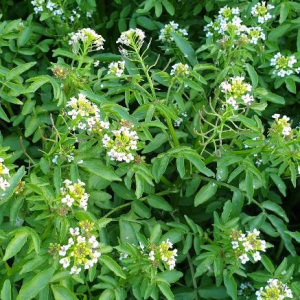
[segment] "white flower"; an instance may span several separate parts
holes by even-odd
[[[78,244],[83,243],[87,242],[86,241],[86,238],[80,235],[78,236],[77,237],[77,242]]]
[[[252,245],[247,241],[243,243],[244,248],[246,252],[247,252],[253,249]]]
[[[155,259],[154,252],[152,249],[149,253],[149,259],[152,261],[156,260]]]
[[[232,246],[233,249],[237,249],[239,246],[238,242],[237,241],[233,241],[231,242]]]
[[[88,240],[91,245],[92,243],[92,248],[97,248],[99,246],[99,242],[97,241],[95,236],[93,235],[88,239],[90,240]]]
[[[7,180],[2,177],[0,177],[0,190],[1,188],[4,192],[10,185],[10,184]]]
[[[62,203],[66,203],[67,206],[71,207],[75,200],[68,194],[63,198],[61,200]]]
[[[79,274],[81,270],[82,269],[75,266],[71,268],[70,273],[72,276],[74,274],[75,275]]]
[[[79,227],[75,227],[77,228],[70,228],[69,231],[72,236],[78,236],[80,234]]]
[[[63,265],[63,268],[67,268],[70,264],[70,259],[67,257],[60,259],[59,263]]]
[[[275,114],[271,116],[273,117],[271,118],[278,119],[280,118],[280,114]]]
[[[240,256],[239,255],[239,259],[240,259],[242,264],[244,264],[249,261],[249,259],[247,255],[248,254],[244,254]]]
[[[116,43],[119,43],[128,46],[132,44],[133,43],[137,43],[138,47],[141,47],[144,41],[145,37],[145,33],[140,29],[136,28],[137,29],[130,29],[126,31],[121,33],[121,35],[117,41]]]
[[[252,255],[255,262],[256,262],[260,260],[261,260],[261,256],[259,252],[257,251],[253,254]]]
[[[178,63],[174,65],[173,65],[171,70],[170,75],[172,75],[180,77],[188,76],[189,74],[189,66],[186,64]]]

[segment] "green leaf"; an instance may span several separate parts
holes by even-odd
[[[55,269],[54,267],[49,268],[49,269],[42,271],[33,277],[32,279],[22,286],[16,300],[29,300],[33,298],[48,284],[52,277],[54,273]]]
[[[110,257],[106,255],[102,255],[101,257],[100,255],[99,261],[106,265],[114,274],[124,279],[126,279],[126,276],[119,265]]]
[[[172,211],[173,209],[172,207],[163,197],[154,195],[151,195],[147,196],[147,201],[150,206],[154,208],[159,209],[166,211]]]
[[[214,177],[215,174],[208,168],[205,165],[202,160],[201,156],[196,153],[188,152],[182,152],[183,156],[188,160],[196,167],[198,171],[204,174],[208,177]]]
[[[251,79],[253,88],[256,88],[258,84],[258,76],[255,70],[250,64],[246,64],[246,68],[248,72]]]
[[[286,78],[285,81],[286,86],[289,91],[294,94],[296,94],[297,93],[295,81],[291,78]]]
[[[168,14],[170,14],[172,17],[175,13],[175,9],[173,5],[167,0],[163,0],[163,2],[162,3],[166,10],[167,10]]]
[[[160,224],[156,224],[153,228],[151,232],[150,239],[149,239],[151,243],[157,243],[160,238],[162,233]]]
[[[272,262],[266,255],[262,255],[261,261],[263,265],[264,265],[268,272],[273,273],[275,270],[275,268]]]
[[[214,172],[207,168],[202,160],[201,156],[199,154],[191,152],[187,152],[187,151],[182,153],[184,157],[192,163],[197,169],[200,172],[208,177],[213,177],[215,176]]]
[[[114,291],[110,289],[107,289],[103,291],[98,300],[111,300],[115,299],[114,295]]]
[[[0,295],[2,300],[11,300],[11,284],[9,279],[6,279],[4,283],[2,288],[1,293]]]
[[[6,261],[17,254],[22,248],[26,242],[29,234],[29,232],[24,230],[20,230],[22,231],[17,232],[14,237],[10,242],[6,248],[5,254],[3,258],[3,261]]]
[[[253,198],[254,191],[253,180],[253,174],[248,170],[246,170],[246,176],[245,181],[246,187],[245,185],[246,189],[246,193],[249,200],[250,202]]]
[[[65,287],[63,286],[58,286],[52,285],[54,286],[51,286],[55,300],[78,300],[78,299],[75,294]]]
[[[256,94],[261,98],[266,100],[277,104],[281,104],[284,105],[285,103],[285,99],[283,97],[270,92],[263,88],[258,88],[255,90],[255,94]]]
[[[281,2],[280,10],[280,14],[279,23],[282,24],[286,19],[289,13],[290,9],[289,3],[287,2],[283,2],[282,4]]]
[[[202,187],[196,195],[194,201],[194,205],[195,207],[199,205],[204,203],[213,197],[216,193],[218,189],[218,185],[216,183],[210,182],[209,183]]]
[[[10,70],[6,77],[6,81],[9,81],[23,73],[33,67],[36,63],[37,62],[32,62],[28,63],[22,64]]]
[[[284,182],[280,177],[278,174],[274,173],[271,173],[269,174],[273,181],[275,183],[279,190],[282,194],[284,196],[286,196],[286,186]]]
[[[121,179],[116,175],[112,169],[106,166],[98,161],[90,161],[86,160],[81,164],[79,164],[79,166],[87,171],[100,177],[109,181],[121,181]]]
[[[132,207],[133,211],[141,217],[141,218],[148,219],[151,217],[151,212],[149,208],[142,202],[140,200],[136,200],[132,202]]]
[[[266,209],[274,212],[281,217],[287,222],[289,222],[289,220],[283,208],[279,205],[278,204],[271,201],[265,201],[262,203],[262,207]]]
[[[26,126],[25,132],[24,136],[27,137],[28,137],[34,133],[39,126],[40,124],[40,120],[37,116],[33,115],[31,115],[28,124]]]
[[[267,215],[268,218],[272,224],[276,229],[280,235],[282,239],[287,250],[294,256],[296,256],[297,255],[294,247],[291,241],[291,237],[286,233],[287,229],[287,228],[283,221],[277,217],[272,215]]]
[[[7,122],[11,122],[10,121],[6,113],[3,109],[1,105],[0,106],[0,118]]]
[[[280,38],[286,35],[286,33],[290,30],[291,26],[291,24],[285,24],[281,25],[271,31],[270,32],[269,37],[268,35],[268,40],[272,42],[277,42],[279,38]]]
[[[292,238],[296,240],[297,243],[300,243],[300,233],[298,232],[294,232],[286,231],[286,233],[292,237]]]
[[[232,275],[232,274],[229,273],[227,269],[226,268],[223,272],[224,283],[226,288],[227,293],[233,300],[237,300],[237,285]]]
[[[32,31],[30,26],[26,26],[21,32],[17,40],[17,44],[19,48],[24,46],[30,39],[31,37]]]
[[[170,271],[165,271],[158,274],[156,278],[157,280],[169,283],[169,284],[177,282],[183,275],[183,273],[175,270],[168,270]]]
[[[181,51],[187,59],[191,64],[193,66],[194,66],[198,63],[195,52],[194,51],[189,42],[186,40],[181,36],[173,32],[171,35],[173,38],[177,46]]]
[[[174,300],[174,296],[169,286],[166,282],[158,282],[158,284],[157,284],[159,288],[162,293],[167,299],[168,300]]]

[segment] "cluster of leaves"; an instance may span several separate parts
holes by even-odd
[[[260,297],[267,297],[267,289],[279,287],[296,298],[300,296],[299,223],[297,218],[300,164],[299,95],[297,90],[300,55],[299,3],[291,1],[272,0],[271,19],[260,27],[264,34],[256,43],[250,43],[251,31],[259,26],[252,11],[257,1],[230,1],[224,9],[224,1],[169,0],[123,1],[40,0],[24,1],[22,9],[12,9],[14,1],[4,0],[0,5],[0,151],[0,296],[2,300],[150,299],[184,300],[255,298],[255,291],[261,288]],[[282,77],[273,72],[277,62],[270,63],[279,52],[285,55],[278,68],[294,72]],[[250,246],[243,243],[247,232],[249,237],[254,232],[263,242]],[[215,18],[224,25],[221,30],[207,34],[209,28],[216,28]],[[238,11],[245,27],[233,25],[233,20]],[[161,38],[161,30],[167,30],[168,40]],[[232,239],[236,231],[241,240]]]

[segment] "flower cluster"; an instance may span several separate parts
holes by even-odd
[[[87,204],[89,196],[85,191],[84,187],[85,185],[86,184],[78,179],[78,182],[74,184],[69,180],[65,180],[64,182],[65,186],[60,189],[62,196],[60,200],[62,204],[68,206],[66,207],[70,208],[73,206],[78,206],[86,211],[87,209]]]
[[[253,27],[247,28],[247,32],[248,36],[247,37],[249,41],[249,43],[256,45],[257,44],[259,40],[265,40],[266,38],[262,28],[257,26],[255,27]]]
[[[109,64],[108,68],[109,70],[108,69],[108,74],[110,74],[114,75],[118,77],[122,77],[120,76],[124,73],[125,65],[125,61],[116,61],[118,62],[113,62]]]
[[[247,234],[244,234],[240,231],[233,229],[232,228],[230,235],[231,243],[234,250],[235,255],[238,257],[242,264],[244,264],[250,260],[248,256],[252,257],[255,262],[261,260],[261,256],[259,251],[261,251],[265,252],[266,250],[266,241],[262,240],[259,239],[260,232],[256,228],[252,231],[248,231]]]
[[[244,296],[246,300],[249,299],[249,298],[255,290],[253,286],[250,282],[244,282],[246,283],[241,283],[241,284],[238,291],[238,296]]]
[[[169,22],[171,23],[165,25],[165,27],[160,30],[160,34],[158,39],[163,42],[170,42],[174,41],[173,37],[172,37],[171,33],[175,33],[183,37],[188,35],[187,31],[184,29],[179,29],[179,24],[178,24],[173,21]]]
[[[272,129],[277,132],[281,133],[283,136],[287,137],[291,137],[292,135],[292,130],[290,122],[289,124],[290,118],[285,115],[281,118],[280,119],[280,114],[275,114],[272,116],[275,120],[275,122],[272,126]]]
[[[272,74],[282,77],[288,76],[294,74],[294,72],[299,73],[300,73],[300,67],[296,68],[294,66],[297,62],[297,60],[294,55],[288,56],[284,56],[279,52],[270,60],[270,65],[275,67],[275,69]]]
[[[55,3],[50,0],[47,1],[47,2],[44,0],[34,0],[30,2],[33,6],[34,12],[37,14],[44,11],[44,10],[48,10],[54,16],[63,16],[63,11],[61,7],[56,3]]]
[[[136,131],[132,130],[133,126],[130,122],[123,120],[122,119],[120,128],[116,130],[112,130],[113,137],[111,137],[106,133],[102,139],[103,147],[109,150],[107,153],[111,160],[124,161],[128,163],[134,160],[134,154],[133,150],[137,150],[137,143],[139,138]]]
[[[81,43],[82,43],[84,47],[83,46],[83,51],[91,52],[92,51],[97,51],[103,49],[103,45],[105,41],[103,37],[95,32],[95,31],[89,28],[83,28],[85,29],[81,29],[74,33],[71,33],[70,36],[69,44],[70,46],[71,44],[73,53],[77,54],[81,49],[82,52]]]
[[[73,126],[73,130],[79,129],[82,130],[86,130],[93,133],[101,133],[105,129],[109,129],[109,122],[102,121],[100,117],[100,111],[98,107],[87,99],[86,96],[80,93],[78,96],[78,100],[76,97],[72,97],[67,103],[67,107],[69,107],[72,109],[67,114],[76,122],[76,126]]]
[[[1,188],[4,192],[10,185],[10,184],[7,180],[9,176],[10,178],[9,170],[4,164],[4,159],[0,157],[0,190]]]
[[[185,77],[189,75],[189,66],[186,64],[180,63],[176,63],[178,64],[173,65],[171,70],[170,75],[178,77]]]
[[[121,33],[121,35],[118,39],[116,43],[123,44],[121,45],[129,46],[133,47],[133,48],[137,46],[139,50],[142,46],[145,38],[145,33],[141,29],[135,28],[137,29],[131,29],[133,28]]]
[[[276,300],[282,300],[285,298],[293,298],[293,295],[291,290],[288,286],[277,279],[269,279],[267,282],[267,286],[263,287],[261,287],[259,291],[256,291],[257,300],[271,300],[269,299]]]
[[[227,6],[221,8],[217,17],[216,20],[211,22],[205,26],[204,31],[207,31],[206,36],[208,37],[215,36],[213,37],[223,38],[219,41],[225,44],[229,39],[234,38],[238,44],[244,43],[245,44],[252,44],[256,45],[261,40],[265,40],[265,35],[262,28],[258,26],[252,27],[247,27],[239,16],[240,12],[239,8],[230,8]],[[233,47],[232,43],[228,43],[229,47]]]
[[[184,120],[185,119],[182,119],[187,117],[187,112],[186,114],[185,112],[180,115],[182,116],[178,118],[178,119],[173,122],[173,126],[178,128]]]
[[[173,244],[167,239],[168,240],[162,242],[159,246],[152,245],[151,248],[150,246],[151,250],[149,253],[149,259],[154,263],[152,264],[156,266],[158,265],[160,261],[164,263],[169,270],[173,270],[175,268],[177,252],[177,249],[171,250],[169,250],[173,248]]]
[[[248,83],[244,82],[244,77],[237,76],[235,77],[231,77],[229,81],[225,81],[221,83],[221,90],[226,96],[226,102],[230,105],[236,110],[238,109],[239,105],[237,104],[242,103],[246,105],[250,105],[254,100],[253,96],[250,93],[252,89],[252,86]]]
[[[67,69],[61,66],[57,65],[55,65],[52,69],[53,75],[57,78],[61,80],[64,80],[66,78],[67,74]]]
[[[91,234],[92,229],[94,225],[90,222],[86,221],[79,222],[79,227],[68,229],[71,236],[68,240],[68,244],[60,246],[58,254],[62,257],[59,262],[65,269],[71,266],[70,273],[71,275],[75,274],[79,274],[82,268],[89,269],[98,262],[98,259],[102,254],[97,250],[99,246],[99,242],[97,240],[95,235]]]
[[[216,20],[213,22],[211,22],[205,26],[204,31],[208,31],[207,32],[206,36],[209,37],[215,35],[219,35],[223,36],[228,32],[232,31],[239,35],[241,32],[245,31],[246,26],[242,25],[242,21],[240,17],[239,16],[240,12],[239,8],[229,8],[228,6],[224,6],[226,7],[221,8],[218,15]]]
[[[251,13],[253,16],[258,18],[258,23],[262,24],[273,18],[273,14],[272,16],[269,11],[275,8],[273,5],[269,4],[266,5],[266,1],[261,1],[263,2],[259,2],[251,8]]]

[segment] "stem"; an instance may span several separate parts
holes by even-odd
[[[191,273],[193,286],[196,292],[195,298],[196,296],[195,300],[198,300],[198,295],[197,288],[198,290],[197,282],[195,276],[195,272],[194,267],[192,263],[191,258],[189,253],[187,253],[187,257],[190,270]]]
[[[131,201],[130,203],[127,203],[119,206],[113,209],[105,215],[104,214],[103,218],[106,218],[115,212],[123,208],[127,207],[131,205]]]
[[[180,145],[176,135],[176,133],[170,118],[168,115],[165,115],[166,121],[171,135],[175,146],[179,146]]]

